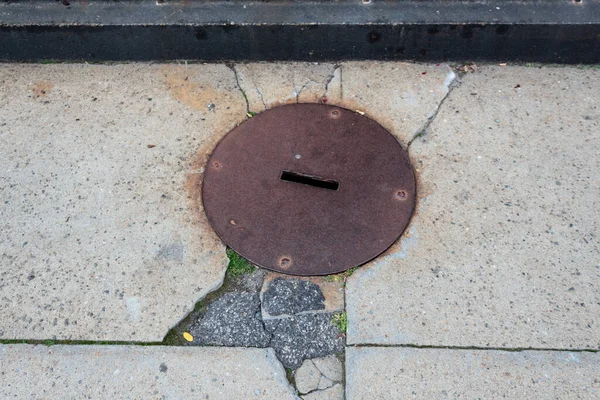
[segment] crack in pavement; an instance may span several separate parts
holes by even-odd
[[[450,350],[465,350],[488,351],[520,352],[529,351],[541,351],[564,352],[583,352],[596,353],[600,352],[600,349],[574,349],[552,348],[517,347],[513,348],[491,347],[469,346],[445,346],[427,345],[405,344],[387,344],[365,343],[358,344],[346,344],[346,347],[354,347],[358,348],[363,347],[399,348],[431,349]]]
[[[255,88],[263,105],[264,110],[267,110],[268,108],[268,107],[264,99],[263,94],[259,88],[254,81],[253,77],[252,75],[252,79],[255,86]]]
[[[226,63],[225,65],[230,69],[231,69],[234,74],[235,81],[237,87],[241,93],[245,101],[247,115],[251,114],[248,97],[247,97],[246,93],[242,87],[240,83],[238,73],[236,69],[236,65],[233,63]]]
[[[328,76],[327,77],[324,83],[324,87],[325,91],[323,95],[324,97],[326,93],[327,93],[329,89],[329,85],[334,78],[335,77],[335,73],[339,68],[341,74],[341,69],[342,65],[340,64],[334,64],[333,67],[333,69],[330,75]]]
[[[438,114],[446,100],[454,90],[455,88],[459,87],[462,82],[456,74],[451,70],[452,77],[448,85],[448,89],[446,94],[440,101],[437,106],[433,114],[429,117],[421,128],[417,132],[409,141],[407,145],[407,151],[414,141],[418,138],[425,136],[428,132],[429,128],[432,123],[436,118]]]

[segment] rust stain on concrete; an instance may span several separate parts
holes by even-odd
[[[54,86],[52,83],[45,81],[37,81],[31,86],[31,90],[36,98],[40,98],[45,97],[51,92]]]
[[[213,229],[205,214],[202,201],[202,186],[205,166],[213,150],[221,139],[227,132],[218,131],[211,135],[207,139],[197,152],[190,156],[188,160],[189,169],[186,173],[184,188],[189,202],[188,206],[193,217],[193,223],[199,226],[202,232],[208,231],[212,233]],[[212,238],[210,246],[216,246],[220,249],[223,244],[215,233],[209,237]]]
[[[230,97],[222,90],[217,90],[213,87],[208,86],[194,80],[195,72],[181,66],[170,66],[164,68],[163,72],[166,80],[166,84],[173,98],[185,104],[191,108],[198,110],[210,110],[209,105],[222,104],[226,104]]]

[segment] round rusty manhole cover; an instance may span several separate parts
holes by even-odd
[[[206,214],[212,226],[226,244],[253,263],[271,270],[298,275],[322,275],[340,272],[367,262],[388,248],[401,234],[408,223],[414,207],[416,191],[414,175],[407,153],[392,135],[376,122],[358,113],[339,107],[314,104],[297,104],[270,109],[234,128],[217,146],[206,165],[202,194]]]

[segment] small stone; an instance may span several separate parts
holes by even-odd
[[[294,376],[296,384],[296,387],[300,394],[305,394],[312,391],[316,390],[318,388],[321,378],[321,374],[315,366],[311,360],[305,360],[302,364],[300,368],[295,371]]]
[[[306,395],[301,398],[304,400],[344,400],[344,389],[341,384],[337,384],[332,387],[328,389],[324,390],[319,390]]]
[[[293,315],[305,311],[311,311],[322,310],[325,308],[324,301],[325,299],[318,285],[311,282],[297,279],[292,279],[276,278],[270,282],[267,289],[263,295],[263,306],[267,313],[273,316],[282,315]]]

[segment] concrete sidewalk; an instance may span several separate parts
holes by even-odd
[[[62,398],[205,398],[261,398],[352,399],[497,397],[518,398],[600,398],[599,320],[600,312],[600,201],[600,69],[594,68],[513,66],[458,66],[397,63],[353,62],[337,64],[254,64],[0,65],[0,344],[0,369],[5,381],[3,397]],[[387,252],[350,275],[311,280],[322,288],[326,305],[332,292],[345,323],[345,371],[341,379],[324,370],[327,361],[305,362],[299,370],[286,372],[271,349],[183,346],[163,338],[209,294],[222,286],[227,268],[225,249],[206,221],[199,196],[204,164],[213,147],[229,130],[252,115],[279,104],[317,101],[363,112],[387,128],[408,149],[418,180],[418,205],[407,232]],[[33,344],[45,339],[61,345],[47,347]],[[343,367],[332,359],[331,370]],[[126,342],[148,343],[153,346],[130,345]],[[263,274],[255,289],[261,291]]]

